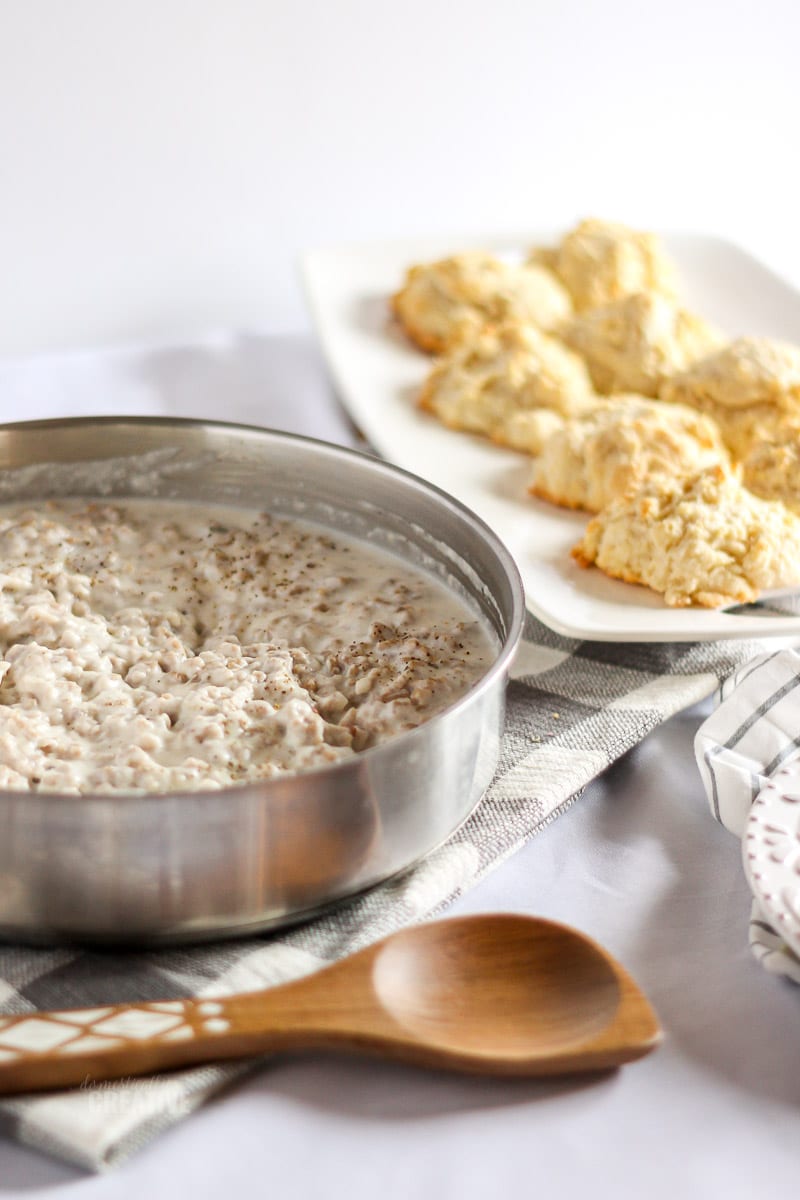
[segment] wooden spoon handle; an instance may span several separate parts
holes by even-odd
[[[131,1004],[0,1017],[0,1094],[74,1086],[92,1080],[106,1080],[150,1073],[206,1061],[257,1054],[280,1046],[280,1032],[271,1037],[249,1020],[247,997],[236,997],[229,1000],[181,1000]]]

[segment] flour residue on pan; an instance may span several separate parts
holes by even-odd
[[[213,461],[216,455],[211,452],[186,458],[178,447],[167,446],[138,454],[64,462],[46,461],[0,471],[0,500],[22,499],[76,495],[104,496],[126,492],[131,495],[152,496],[161,490],[165,480],[187,473],[194,472]]]

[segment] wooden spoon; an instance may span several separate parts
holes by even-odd
[[[612,957],[579,932],[547,920],[503,913],[451,919],[409,927],[317,973],[272,989],[211,1000],[177,1000],[0,1017],[0,1093],[19,1093],[138,1075],[210,1061],[305,1049],[349,1050],[469,1073],[534,1076],[606,1069],[639,1058],[654,1048],[662,1038],[658,1021],[641,991]]]

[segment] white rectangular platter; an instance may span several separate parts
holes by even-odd
[[[306,253],[302,262],[304,284],[324,355],[343,404],[374,449],[386,459],[441,487],[480,515],[507,544],[521,571],[529,609],[556,632],[580,639],[604,641],[690,641],[800,634],[800,615],[761,615],[752,610],[737,613],[697,608],[671,609],[650,589],[614,581],[595,569],[581,569],[570,556],[570,548],[578,539],[587,518],[532,499],[526,493],[531,459],[472,436],[450,431],[416,408],[415,399],[431,361],[405,339],[388,314],[388,300],[409,266],[476,245],[503,256],[516,256],[533,244],[552,244],[558,235],[533,233],[521,236],[432,238],[322,249]],[[681,270],[684,302],[732,336],[748,333],[800,342],[800,293],[740,248],[721,239],[697,235],[664,236],[667,249]]]

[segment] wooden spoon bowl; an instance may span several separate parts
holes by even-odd
[[[373,987],[386,1012],[421,1043],[433,1043],[442,1051],[508,1060],[582,1044],[605,1029],[613,1019],[621,999],[620,979],[605,953],[582,936],[570,936],[563,926],[511,915],[485,924],[449,920],[407,930],[386,941],[373,963]]]

